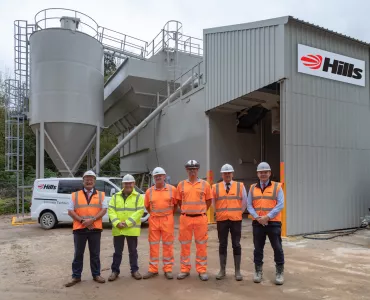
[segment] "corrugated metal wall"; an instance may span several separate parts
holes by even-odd
[[[370,142],[369,49],[365,46],[292,20],[285,27],[285,74],[287,78],[284,91],[285,111],[285,159],[287,198],[287,234],[291,235],[326,230],[355,227],[360,225],[360,217],[366,214],[370,205],[369,183],[370,177]],[[366,61],[366,87],[361,87],[308,75],[297,72],[297,43],[299,43]]]
[[[209,32],[205,31],[204,38],[205,43],[206,81],[206,111],[221,105],[281,79],[284,71],[283,52],[283,37],[284,25],[275,25],[258,28],[243,29],[241,24],[239,30],[233,30],[218,32]]]

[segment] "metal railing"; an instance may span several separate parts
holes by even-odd
[[[164,27],[151,42],[147,45],[146,49],[145,58],[149,58],[162,50],[172,50],[186,53],[201,56],[203,55],[203,41],[200,39],[186,35],[182,34],[182,23],[178,21],[171,20],[166,23]]]
[[[187,89],[182,89],[178,98],[179,98],[185,95],[190,92],[194,89],[204,84],[203,78],[204,68],[204,63],[205,62],[201,61],[179,77],[175,80],[170,82],[170,92],[172,93],[180,86],[185,82],[191,77],[194,77],[194,73],[196,75],[196,79],[193,80],[191,85],[189,85]]]
[[[125,34],[109,29],[105,27],[99,27],[98,36],[98,40],[102,43],[106,50],[120,54],[137,58],[142,59],[145,57],[147,42]]]
[[[78,31],[85,33],[97,39],[98,39],[99,26],[97,22],[93,19],[87,15],[78,11],[69,9],[61,8],[49,8],[40,11],[36,14],[34,19],[35,23],[34,25],[36,31],[49,28],[60,28],[60,21],[62,17],[70,17],[74,18],[79,19],[79,26]]]
[[[157,36],[149,43],[143,40],[131,36],[105,27],[99,26],[95,20],[85,14],[75,10],[60,8],[49,8],[39,11],[35,16],[35,31],[50,28],[60,28],[60,22],[61,18],[66,17],[75,18],[79,23],[76,29],[91,36],[101,42],[107,52],[121,59],[121,63],[125,57],[133,57],[139,59],[147,59],[156,54],[162,50],[174,50],[199,56],[203,55],[203,40],[182,34],[182,22],[172,20],[167,22]]]

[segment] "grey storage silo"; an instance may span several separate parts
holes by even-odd
[[[48,28],[33,33],[30,38],[30,67],[31,71],[30,82],[30,126],[39,138],[40,154],[44,143],[45,149],[59,170],[63,175],[70,176],[77,170],[88,148],[92,143],[98,126],[102,126],[103,122],[104,68],[104,56],[103,47],[100,42],[93,37],[81,32],[72,29],[62,28]]]

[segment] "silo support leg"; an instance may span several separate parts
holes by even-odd
[[[44,130],[45,134],[45,135],[48,139],[50,143],[53,147],[61,160],[65,167],[68,172],[70,173],[71,177],[74,177],[73,174],[67,164],[59,151],[53,141],[49,135],[46,130]]]

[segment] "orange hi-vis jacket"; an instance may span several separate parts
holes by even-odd
[[[228,194],[225,189],[224,182],[217,183],[213,187],[213,192],[215,204],[216,216],[216,221],[222,221],[226,220],[237,221],[241,221],[243,212],[242,209],[242,196],[244,186],[243,183],[233,181]]]
[[[90,203],[88,204],[84,191],[80,190],[72,194],[72,200],[74,204],[74,209],[75,213],[84,219],[88,219],[92,218],[99,213],[102,209],[102,204],[106,193],[95,190],[94,191],[91,197]],[[73,230],[77,230],[86,228],[81,222],[74,220],[73,223]],[[103,229],[102,222],[102,218],[96,220],[93,224],[94,229]]]
[[[279,192],[282,187],[281,183],[277,182],[271,181],[271,184],[266,187],[262,193],[260,186],[256,184],[251,185],[250,190],[252,197],[252,205],[256,212],[260,216],[264,216],[268,214],[277,204],[277,196]],[[281,212],[280,212],[273,218],[268,221],[277,221],[281,222]]]
[[[164,216],[168,215],[173,214],[174,206],[176,203],[176,189],[173,185],[165,184],[162,190],[157,190],[154,185],[146,191],[145,198],[145,206],[150,208],[150,215],[159,217],[160,216]]]
[[[179,201],[181,199],[181,213],[189,215],[204,214],[207,212],[207,208],[206,201],[212,199],[211,193],[211,189],[209,183],[201,179],[197,179],[199,180],[193,184],[186,180],[179,183],[177,188]]]

